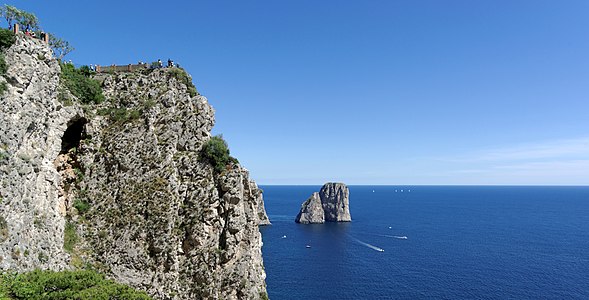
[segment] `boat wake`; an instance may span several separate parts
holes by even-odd
[[[405,240],[409,238],[406,236],[389,235],[378,235],[381,236],[391,238],[401,239]]]
[[[383,252],[384,252],[384,249],[378,247],[364,242],[360,240],[350,236],[353,240],[362,245],[372,249],[376,251]]]

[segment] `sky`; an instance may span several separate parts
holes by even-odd
[[[77,49],[66,57],[78,64],[118,64],[173,59],[190,73],[197,88],[216,110],[215,134],[223,134],[235,156],[259,184],[322,184],[329,181],[339,181],[351,184],[434,185],[589,185],[589,0],[552,1],[538,0],[373,0],[351,1],[338,0],[164,1],[20,1],[3,2],[37,14],[43,28],[68,40]]]

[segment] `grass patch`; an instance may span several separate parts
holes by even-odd
[[[64,243],[63,247],[66,252],[71,253],[73,252],[75,245],[79,240],[79,237],[76,230],[75,224],[70,221],[66,221],[66,223],[64,231]]]
[[[125,285],[106,279],[103,275],[91,270],[67,271],[56,272],[50,271],[35,270],[30,272],[20,274],[10,273],[3,274],[0,278],[0,299],[12,299],[16,300],[25,299],[124,299],[137,300],[152,299],[144,292],[135,290]]]

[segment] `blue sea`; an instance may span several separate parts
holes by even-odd
[[[266,210],[273,225],[261,228],[264,243],[263,254],[269,299],[589,299],[589,187],[442,186],[350,186],[350,208],[353,222],[309,225],[296,224],[294,220],[301,204],[315,191],[319,191],[320,186],[263,186]]]

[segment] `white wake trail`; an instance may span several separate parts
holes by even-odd
[[[350,236],[351,238],[360,244],[372,249],[376,251],[383,252],[384,252],[384,249],[378,247],[364,242],[359,240],[360,239],[355,238]]]
[[[389,235],[380,235],[380,236],[392,238],[401,239],[408,239],[408,237],[407,236],[403,236]]]

